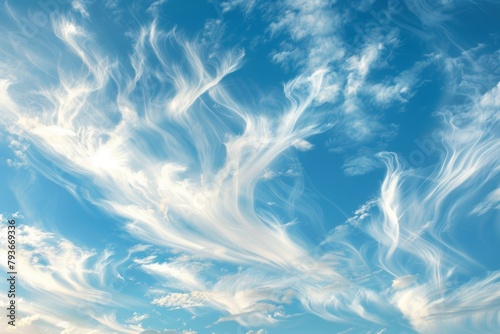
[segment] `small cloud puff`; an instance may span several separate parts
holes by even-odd
[[[134,312],[133,316],[125,321],[128,323],[139,323],[144,320],[148,318],[149,318],[149,314],[145,314],[141,315],[136,312]]]
[[[292,142],[292,146],[293,146],[299,150],[302,151],[307,151],[313,148],[314,146],[314,145],[307,141],[302,139],[297,139]]]

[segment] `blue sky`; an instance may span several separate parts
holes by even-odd
[[[0,214],[3,222],[15,218],[18,224],[18,333],[270,334],[315,333],[494,333],[500,330],[500,168],[500,4],[496,1],[435,0],[349,1],[308,0],[248,1],[137,1],[44,0],[3,2],[0,14]],[[0,236],[2,258],[6,258],[6,222]],[[2,314],[2,331],[13,331]],[[2,305],[8,303],[6,294],[0,296]]]

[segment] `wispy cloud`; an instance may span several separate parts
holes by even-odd
[[[16,262],[17,268],[22,268],[23,280],[23,293],[22,298],[18,298],[19,308],[23,316],[19,320],[16,327],[23,333],[31,333],[38,330],[58,330],[69,333],[90,332],[97,331],[105,333],[116,331],[123,333],[137,333],[139,327],[119,324],[111,310],[136,305],[140,302],[113,289],[111,285],[114,279],[110,265],[113,254],[105,250],[100,256],[93,250],[84,249],[75,245],[69,241],[54,234],[29,226],[20,226],[17,230],[18,245],[20,245]],[[4,227],[1,242],[4,256],[6,257],[7,233]],[[6,264],[1,265],[7,270]]]
[[[50,14],[50,24],[37,30],[37,38],[15,40],[0,36],[2,48],[0,87],[1,126],[13,157],[6,161],[11,167],[35,170],[53,183],[71,190],[71,195],[112,218],[102,223],[133,244],[117,251],[113,242],[97,250],[47,228],[51,222],[30,223],[19,227],[24,288],[28,297],[19,300],[22,317],[18,322],[21,332],[41,331],[197,334],[187,326],[155,322],[160,311],[198,313],[206,309],[218,311],[204,329],[236,322],[249,334],[265,334],[266,328],[300,315],[296,308],[328,321],[349,324],[354,330],[439,332],[443,327],[458,331],[467,325],[484,332],[499,327],[499,269],[460,243],[457,229],[466,229],[498,210],[500,74],[497,69],[498,52],[480,45],[451,55],[438,48],[393,70],[397,51],[404,43],[398,27],[385,22],[369,36],[356,32],[356,38],[348,39],[344,31],[357,15],[369,15],[373,0],[344,6],[331,1],[288,0],[263,6],[258,2],[221,2],[224,17],[239,8],[247,15],[261,10],[265,38],[276,42],[269,61],[288,67],[289,80],[264,103],[250,91],[242,98],[240,71],[248,57],[243,47],[232,47],[220,36],[221,18],[204,25],[197,35],[164,25],[161,9],[169,3],[159,0],[143,8],[147,19],[135,19],[140,6],[130,8],[135,20],[105,46],[92,22],[91,3],[74,0],[67,9]],[[387,169],[379,188],[344,224],[321,220],[322,212],[304,190],[308,186],[298,157],[318,150],[314,135],[329,135],[328,147],[332,153],[345,153],[342,169],[347,176],[362,175],[378,167]],[[446,89],[435,114],[442,120],[432,142],[438,152],[430,163],[417,169],[395,152],[386,152],[399,127],[384,118],[390,108],[397,109],[410,102],[430,65],[442,74]],[[444,28],[446,3],[434,14],[421,2],[407,8],[429,27]],[[6,5],[5,30],[23,30],[22,14]],[[331,229],[328,235],[311,235],[310,227],[320,225]],[[108,1],[103,7],[122,16],[118,2]],[[134,286],[133,292],[114,288],[113,283]],[[72,186],[76,179],[86,188]]]

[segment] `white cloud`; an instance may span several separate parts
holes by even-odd
[[[481,97],[480,101],[480,105],[483,107],[496,107],[500,106],[500,82],[499,82],[496,87],[493,88]]]
[[[366,155],[360,155],[355,157],[349,158],[347,160],[342,167],[343,170],[346,175],[350,176],[363,175],[377,168],[383,167],[378,159],[372,156]]]
[[[205,307],[212,307],[230,314],[226,316],[220,317],[217,322],[234,321],[246,326],[277,322],[272,316],[273,312],[279,308],[276,305],[264,302],[269,299],[277,299],[273,295],[265,296],[257,288],[227,291],[228,286],[225,290],[218,290],[215,288],[211,291],[201,292],[203,291],[193,291],[189,293],[172,293],[154,300],[153,304],[166,307],[171,309]],[[221,282],[217,284],[220,286]]]
[[[104,250],[101,255],[97,255],[95,251],[79,247],[68,240],[59,236],[28,225],[20,224],[16,230],[18,251],[15,264],[22,269],[24,294],[17,301],[25,316],[19,320],[16,327],[23,328],[22,333],[31,333],[43,329],[49,331],[62,330],[72,334],[76,329],[87,330],[90,334],[94,329],[104,333],[115,331],[126,333],[138,332],[136,327],[120,324],[113,315],[104,310],[104,306],[111,307],[125,307],[138,304],[133,299],[127,296],[113,293],[108,281],[104,279],[113,271],[108,260],[110,253]],[[0,244],[6,245],[6,230],[2,229]],[[6,247],[2,247],[2,254],[6,256]],[[6,263],[0,265],[6,270]],[[89,322],[88,317],[94,320]]]
[[[102,255],[56,234],[25,225],[20,231],[20,243],[26,247],[21,263],[24,271],[26,288],[37,303],[25,302],[26,328],[43,323],[51,331],[73,332],[86,331],[135,333],[144,329],[132,324],[145,319],[143,312],[132,315],[129,326],[120,323],[114,313],[103,313],[101,306],[118,307],[133,305],[122,292],[118,298],[109,291],[106,278],[115,277],[128,283],[117,267],[126,263],[160,280],[148,293],[155,305],[173,308],[211,307],[222,314],[216,322],[235,321],[244,326],[260,326],[284,320],[284,307],[293,300],[300,302],[307,311],[328,320],[384,323],[384,315],[406,316],[415,329],[432,330],[436,324],[458,327],[468,321],[485,327],[498,319],[498,273],[448,291],[447,284],[457,263],[465,267],[474,261],[439,238],[462,214],[461,208],[472,199],[480,203],[472,212],[479,213],[496,206],[496,193],[479,202],[478,191],[498,174],[498,86],[483,94],[469,95],[474,103],[457,107],[446,113],[441,138],[448,154],[427,170],[405,169],[395,153],[380,154],[388,170],[378,195],[357,211],[347,224],[334,229],[316,253],[309,242],[301,242],[290,226],[315,226],[317,210],[310,210],[300,193],[304,184],[300,178],[283,182],[277,176],[300,176],[300,167],[281,160],[294,147],[304,150],[313,148],[306,139],[330,127],[329,115],[339,116],[338,129],[355,144],[386,134],[389,127],[380,123],[381,116],[370,112],[370,98],[379,106],[408,98],[417,76],[413,71],[374,84],[369,78],[373,70],[387,67],[390,49],[399,42],[392,32],[349,49],[336,32],[345,17],[335,10],[331,1],[286,1],[269,29],[273,36],[286,36],[287,44],[273,55],[275,62],[298,61],[304,73],[287,82],[273,107],[246,105],[231,94],[231,85],[220,84],[241,65],[244,54],[239,49],[218,49],[199,39],[189,40],[176,30],[162,31],[158,22],[142,25],[137,34],[128,34],[135,42],[126,65],[103,54],[89,26],[61,16],[53,21],[53,38],[30,39],[30,44],[57,49],[65,61],[55,64],[52,54],[32,53],[18,54],[7,45],[5,52],[30,64],[47,63],[42,80],[19,66],[1,65],[16,70],[0,82],[1,129],[16,134],[32,149],[63,169],[68,179],[55,175],[49,166],[39,162],[38,169],[64,187],[72,177],[95,187],[87,199],[127,225],[125,230],[142,243],[129,249],[124,260],[105,250]],[[345,162],[346,173],[361,174],[374,167],[369,157],[361,155]],[[212,261],[247,268],[223,275],[210,271]],[[289,225],[288,218],[296,212],[307,212],[307,221]],[[165,247],[180,256],[164,260],[154,251]],[[418,280],[408,274],[408,268],[426,268]],[[85,307],[78,316],[68,313],[83,303]],[[42,107],[34,109],[26,96],[37,100]],[[483,82],[456,86],[491,87]],[[441,312],[449,302],[458,307]],[[298,41],[305,47],[292,52]],[[393,303],[391,309],[386,308],[388,297]],[[82,324],[82,314],[91,322]],[[179,330],[166,330],[162,333],[179,333]],[[432,320],[437,313],[443,322]]]
[[[392,288],[397,290],[399,289],[403,289],[409,286],[414,283],[418,280],[418,277],[413,275],[405,275],[407,276],[398,277],[393,280],[392,284]]]
[[[292,141],[291,145],[301,151],[307,151],[313,148],[314,146],[309,142],[305,140],[301,139],[297,139],[293,141]]]
[[[460,332],[466,324],[479,331],[487,332],[500,325],[500,312],[496,306],[500,299],[498,292],[499,284],[499,272],[493,272],[485,278],[469,282],[449,294],[445,299],[436,297],[438,287],[431,284],[420,285],[398,292],[394,296],[393,301],[401,311],[409,320],[415,330],[430,333],[439,333],[443,328],[447,328],[451,331]]]
[[[184,288],[188,288],[194,290],[202,290],[206,284],[199,278],[199,272],[208,265],[193,261],[180,261],[176,259],[170,262],[158,263],[145,263],[140,266],[148,273],[162,276],[170,280],[172,285]]]
[[[208,302],[210,298],[210,293],[194,291],[190,293],[170,293],[167,295],[160,298],[154,299],[152,303],[158,305],[173,309],[182,308],[202,307],[207,306]]]
[[[17,169],[25,167],[29,165],[28,160],[25,152],[29,149],[29,145],[25,143],[22,143],[16,140],[11,138],[9,143],[9,147],[12,151],[14,155],[13,159],[9,158],[6,161],[8,166]]]
[[[341,39],[337,37],[336,30],[340,27],[342,20],[341,16],[334,10],[330,6],[330,1],[313,1],[292,0],[288,1],[283,1],[280,9],[281,13],[278,19],[270,23],[269,28],[271,35],[275,36],[282,33],[290,37],[290,42],[283,44],[286,49],[279,51],[275,51],[272,55],[273,60],[282,64],[286,64],[292,60],[296,67],[298,64],[305,65],[311,72],[327,66],[329,62],[339,60],[343,58],[345,53]],[[297,43],[305,43],[301,47],[297,48]]]
[[[221,9],[222,7],[222,12],[224,13],[235,10],[237,8],[241,8],[247,15],[251,13],[255,7],[257,1],[255,0],[229,0],[231,1],[227,1],[220,3]],[[214,2],[214,6],[217,6],[218,4]]]
[[[149,318],[149,314],[145,314],[141,315],[136,312],[134,312],[133,316],[125,321],[128,323],[139,323],[144,320],[148,318]]]
[[[148,330],[140,332],[140,334],[197,334],[199,333],[193,330],[179,330],[169,329],[165,329],[163,330],[158,331],[156,330]]]
[[[251,330],[246,333],[247,334],[265,334],[268,332],[264,329],[260,329],[258,330]]]
[[[83,17],[88,18],[89,16],[89,14],[86,8],[86,2],[82,0],[72,0],[71,3],[73,10],[74,10],[81,14]]]
[[[41,319],[41,315],[39,314],[34,314],[34,315],[21,318],[16,324],[17,327],[19,328],[29,326],[35,321]]]
[[[500,209],[500,189],[495,189],[487,195],[486,199],[482,202],[476,206],[475,206],[471,212],[471,214],[475,214],[480,215],[484,214],[489,211],[493,209],[498,210]]]

